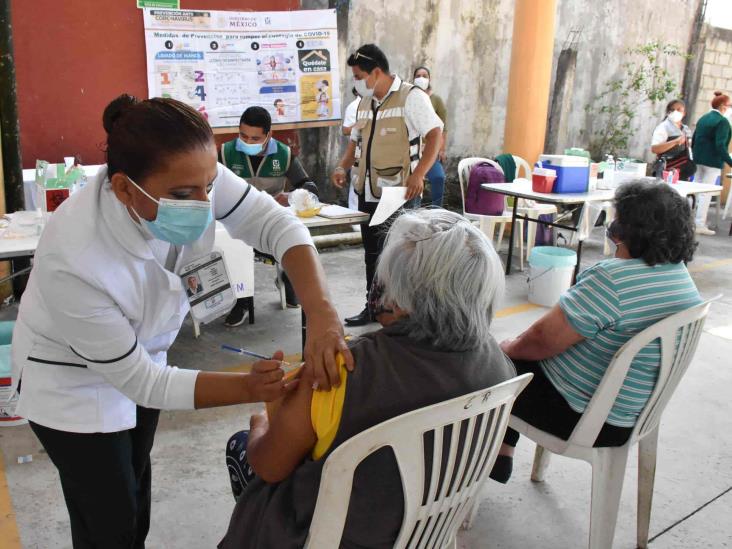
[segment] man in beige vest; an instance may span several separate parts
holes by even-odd
[[[443,123],[435,112],[428,96],[425,92],[390,73],[388,60],[382,51],[372,43],[360,47],[347,61],[353,72],[356,90],[362,98],[357,111],[357,120],[351,131],[349,146],[331,178],[336,187],[342,188],[346,182],[346,172],[353,166],[357,174],[354,184],[358,199],[359,210],[371,215],[375,212],[383,187],[406,186],[407,207],[418,207],[424,186],[424,177],[435,161],[441,144]],[[373,280],[377,261],[382,249],[388,224],[369,227],[370,216],[361,226],[365,254],[367,299]],[[346,319],[346,324],[353,326],[363,325],[373,321],[367,306],[360,313]]]

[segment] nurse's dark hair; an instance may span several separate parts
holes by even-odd
[[[616,217],[609,227],[610,236],[622,242],[627,248],[631,257],[643,259],[647,265],[687,262],[691,261],[696,248],[694,222],[689,202],[666,183],[649,183],[641,180],[627,183],[617,188],[614,201]]]
[[[168,157],[196,149],[203,149],[214,144],[213,133],[209,124],[199,112],[182,102],[167,98],[156,98],[141,100],[127,94],[123,94],[111,101],[103,112],[103,125],[107,135],[106,153],[109,177],[120,171],[139,183],[164,165]]]

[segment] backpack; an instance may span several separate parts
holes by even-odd
[[[480,187],[484,183],[501,183],[505,182],[504,176],[502,172],[492,165],[486,162],[481,162],[473,167],[470,172],[468,185],[465,198],[465,212],[474,214],[485,215],[502,215],[504,212],[505,196],[501,194],[485,190]]]

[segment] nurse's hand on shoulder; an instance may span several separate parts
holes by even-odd
[[[336,357],[340,352],[344,358],[348,371],[354,371],[354,360],[344,338],[343,326],[335,310],[331,308],[325,308],[317,314],[308,315],[307,322],[307,335],[304,356],[306,364],[311,365],[315,381],[315,385],[318,390],[329,390],[333,387],[339,387],[341,382]]]

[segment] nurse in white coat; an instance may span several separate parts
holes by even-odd
[[[274,256],[285,267],[309,321],[305,356],[323,388],[339,382],[334,356],[341,351],[352,368],[339,319],[327,295],[324,275],[307,229],[287,210],[218,163],[211,127],[194,109],[171,99],[138,100],[122,95],[107,106],[103,119],[107,135],[107,165],[93,182],[72,196],[53,215],[43,233],[35,257],[33,270],[22,300],[13,339],[13,382],[20,385],[18,413],[25,416],[58,470],[70,518],[74,548],[143,548],[150,517],[150,454],[160,409],[191,409],[276,399],[288,391],[277,359],[257,363],[252,374],[205,372],[168,366],[166,352],[175,339],[189,307],[180,273],[182,267],[212,251],[216,219],[222,222],[232,235]]]

